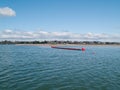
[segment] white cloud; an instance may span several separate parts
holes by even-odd
[[[4,8],[0,8],[0,15],[3,16],[16,16],[16,12],[10,8],[8,7],[2,7]]]
[[[118,34],[107,34],[103,33],[99,34],[91,33],[90,32],[85,34],[76,33],[68,32],[54,32],[38,31],[35,32],[31,31],[32,32],[28,31],[15,31],[7,29],[5,30],[0,32],[0,40],[70,40],[85,41],[109,41],[116,42],[120,42],[120,35]]]

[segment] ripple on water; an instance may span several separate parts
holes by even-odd
[[[120,88],[120,57],[118,53],[120,49],[119,47],[93,47],[86,47],[88,50],[84,53],[80,51],[72,51],[64,50],[52,49],[48,47],[25,46],[15,46],[9,45],[11,46],[1,46],[0,49],[0,61],[1,59],[0,66],[0,89],[5,90],[119,90]],[[91,50],[92,51],[94,50],[95,54],[91,54]],[[113,51],[112,53],[110,52]]]

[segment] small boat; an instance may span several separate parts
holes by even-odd
[[[80,48],[82,49],[78,48],[73,48],[67,47],[63,47],[51,46],[51,48],[61,49],[70,50],[78,50],[85,51],[85,48]]]

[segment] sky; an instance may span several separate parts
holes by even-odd
[[[120,42],[120,0],[0,0],[0,40],[67,40],[88,41],[105,41],[116,42]]]

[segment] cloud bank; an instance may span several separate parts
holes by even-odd
[[[10,8],[8,7],[2,7],[4,8],[0,8],[0,16],[16,16],[16,12]]]
[[[35,32],[31,31],[32,32],[28,31],[15,31],[8,29],[5,30],[0,32],[0,40],[65,40],[80,41],[105,41],[116,42],[120,42],[120,35],[118,34],[107,34],[103,33],[99,34],[91,33],[82,34],[78,33],[66,32],[54,32],[38,31],[33,31]]]

